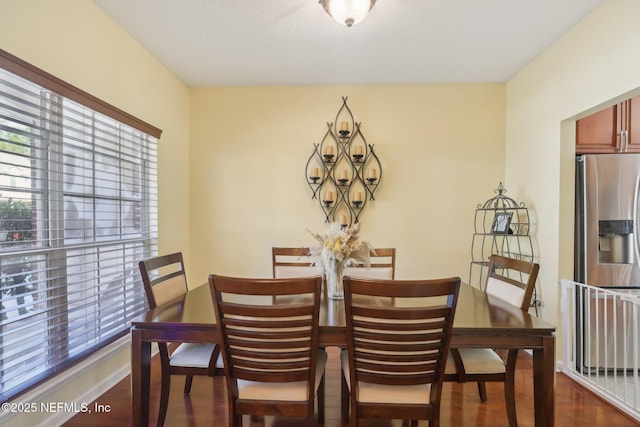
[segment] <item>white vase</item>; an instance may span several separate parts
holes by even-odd
[[[344,299],[343,279],[344,267],[342,263],[332,259],[330,262],[330,268],[326,269],[327,296],[332,299]]]

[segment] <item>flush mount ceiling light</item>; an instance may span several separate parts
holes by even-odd
[[[375,4],[377,0],[319,0],[319,2],[327,13],[337,22],[348,27],[350,27],[362,21]]]

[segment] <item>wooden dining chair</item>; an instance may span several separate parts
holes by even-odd
[[[460,286],[460,278],[403,281],[362,279],[346,277],[344,281],[347,343],[347,350],[341,353],[341,363],[350,392],[350,405],[349,426],[356,427],[363,418],[377,418],[409,420],[428,420],[431,427],[439,426],[440,407],[444,370],[447,357]],[[396,304],[380,304],[380,298],[395,298]]]
[[[169,398],[171,379],[171,375],[186,375],[184,394],[189,396],[194,375],[210,376],[222,373],[222,360],[219,356],[219,347],[214,344],[181,343],[170,352],[170,344],[160,342],[158,345],[161,363],[161,387],[159,412],[157,425],[162,426],[165,421]],[[183,296],[188,290],[184,264],[182,253],[178,252],[170,254],[146,259],[139,262],[139,267],[147,298],[150,310],[173,299]]]
[[[305,417],[309,425],[315,426],[315,401],[318,396],[318,420],[324,423],[324,373],[327,357],[326,352],[318,348],[318,325],[322,280],[321,276],[279,279],[247,279],[211,275],[209,279],[223,358],[227,390],[228,418],[230,427],[242,427],[242,415]],[[261,296],[268,297],[279,296],[277,304],[265,304],[264,299],[255,300]]]
[[[513,348],[506,352],[506,358],[501,357],[495,350],[486,348],[469,348],[459,349],[451,348],[445,373],[445,381],[470,382],[477,382],[479,395],[482,402],[487,400],[485,381],[504,382],[505,400],[509,427],[517,427],[517,421],[515,399],[515,372],[518,350]],[[529,308],[539,269],[539,265],[532,262],[510,258],[494,254],[490,257],[488,267],[488,274],[485,285],[485,291],[489,297],[505,306],[507,316],[509,308],[525,311]]]
[[[272,247],[272,266],[273,278],[309,277],[320,274],[320,269],[313,265],[308,247]]]
[[[394,248],[375,248],[370,255],[371,264],[368,268],[361,264],[347,267],[345,269],[344,275],[354,277],[372,279],[376,279],[391,280],[395,279],[396,249]]]

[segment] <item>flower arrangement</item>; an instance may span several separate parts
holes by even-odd
[[[360,227],[360,223],[356,223],[352,226],[345,229],[338,223],[335,222],[330,224],[326,231],[322,234],[315,233],[308,230],[313,237],[318,241],[318,245],[310,247],[309,250],[314,263],[327,277],[328,291],[329,296],[333,298],[342,298],[343,294],[342,285],[342,274],[345,267],[357,263],[361,263],[366,267],[370,267],[370,254],[375,252],[370,243],[361,239],[359,235]]]
[[[368,242],[362,240],[359,235],[360,227],[360,223],[356,223],[352,226],[345,229],[339,224],[335,222],[330,224],[326,231],[322,235],[311,231],[310,234],[318,241],[319,245],[310,247],[310,255],[313,257],[315,265],[319,266],[322,272],[326,272],[326,267],[334,260],[346,266],[356,263],[361,263],[367,267],[370,267],[370,254],[373,248]]]

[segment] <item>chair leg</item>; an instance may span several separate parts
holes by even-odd
[[[161,373],[161,386],[160,401],[158,418],[157,423],[157,427],[163,427],[166,417],[169,399],[171,379],[170,373],[163,370]]]
[[[487,395],[485,382],[481,381],[478,381],[477,385],[480,399],[483,403],[484,402],[487,400]]]
[[[318,407],[318,419],[319,423],[324,423],[325,417],[325,376],[323,375],[319,384],[317,393]]]
[[[346,379],[342,370],[340,375],[341,379],[341,411],[342,419],[343,423],[347,423],[349,420],[349,415],[350,397],[349,390]]]
[[[185,380],[184,395],[189,395],[190,393],[191,388],[193,379],[193,376],[191,375],[187,375]]]

